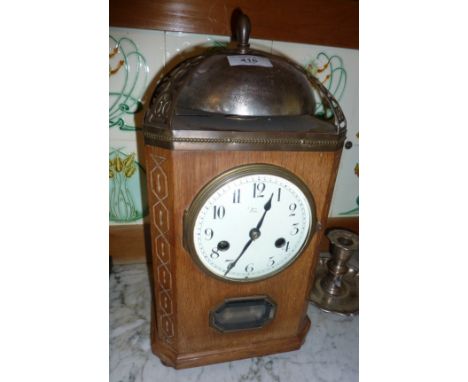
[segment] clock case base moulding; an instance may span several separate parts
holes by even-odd
[[[188,353],[178,353],[163,344],[157,339],[158,335],[155,320],[152,320],[151,329],[151,340],[153,353],[158,356],[164,365],[178,369],[196,367],[205,365],[268,355],[272,354],[297,350],[303,345],[311,323],[310,319],[306,315],[302,328],[296,336],[280,339],[274,339],[257,343],[253,342],[249,344],[236,347],[229,347],[224,349],[220,349]]]

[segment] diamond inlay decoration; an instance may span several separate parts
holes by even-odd
[[[167,343],[172,344],[175,335],[173,317],[172,285],[171,262],[171,248],[170,243],[166,235],[170,232],[170,216],[168,207],[166,204],[169,193],[167,181],[167,177],[161,165],[165,161],[165,157],[151,155],[153,162],[153,167],[150,171],[150,183],[152,202],[152,212],[153,250],[153,259],[156,271],[155,277],[156,281],[157,304],[156,308],[160,318],[158,321],[158,336]]]
[[[161,168],[154,168],[151,172],[151,187],[152,191],[155,195],[155,196],[161,200],[165,199],[168,195],[167,179],[166,175],[162,170]]]
[[[169,290],[172,286],[172,282],[171,275],[169,271],[165,265],[160,265],[158,268],[157,272],[157,276],[159,281],[165,290]]]
[[[153,207],[153,221],[155,225],[159,228],[162,233],[167,233],[169,230],[169,216],[167,208],[166,208],[162,202],[157,202]]]
[[[161,263],[166,264],[169,262],[171,253],[170,245],[166,238],[161,235],[156,238],[155,242],[156,250],[156,254]]]
[[[163,328],[166,335],[166,338],[163,339],[167,342],[169,342],[169,337],[173,337],[174,335],[174,326],[173,322],[168,315],[161,318],[162,324],[162,328]]]
[[[171,314],[172,312],[172,302],[169,296],[166,291],[161,291],[159,295],[159,303],[161,307],[165,312],[167,314]]]

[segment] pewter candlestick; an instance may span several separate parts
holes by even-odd
[[[330,241],[330,246],[331,258],[321,258],[318,265],[314,285],[310,297],[311,301],[322,310],[347,315],[352,315],[357,313],[359,308],[358,269],[354,267],[349,266],[348,262],[358,249],[358,235],[345,230],[338,229],[330,231],[327,235]]]

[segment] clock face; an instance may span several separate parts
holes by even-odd
[[[308,242],[315,220],[313,198],[305,185],[289,171],[270,165],[259,164],[243,166],[231,170],[212,181],[197,197],[191,207],[192,220],[187,228],[192,253],[199,265],[214,276],[231,281],[253,281],[266,278],[279,272],[292,263],[302,251]]]

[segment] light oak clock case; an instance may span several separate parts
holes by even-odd
[[[153,351],[166,365],[182,368],[288,351],[300,348],[309,329],[310,321],[306,313],[320,243],[327,218],[346,130],[345,118],[337,102],[324,86],[298,66],[280,57],[249,49],[247,39],[241,36],[238,49],[215,51],[186,60],[170,72],[158,83],[145,118],[144,128],[146,167],[151,226],[153,312],[151,342]],[[300,255],[282,271],[262,280],[251,282],[233,282],[214,277],[202,269],[184,244],[184,217],[200,191],[221,174],[234,168],[251,164],[271,164],[293,174],[305,185],[313,198],[315,206],[315,226],[310,239]],[[212,322],[214,312],[228,300],[237,301],[251,298],[264,298],[271,310],[268,319],[258,328],[221,331]],[[329,113],[330,119],[314,117],[316,92]],[[250,65],[252,61],[247,60],[245,65],[232,65],[230,59],[234,55],[238,61],[245,57],[255,57],[266,66]]]

